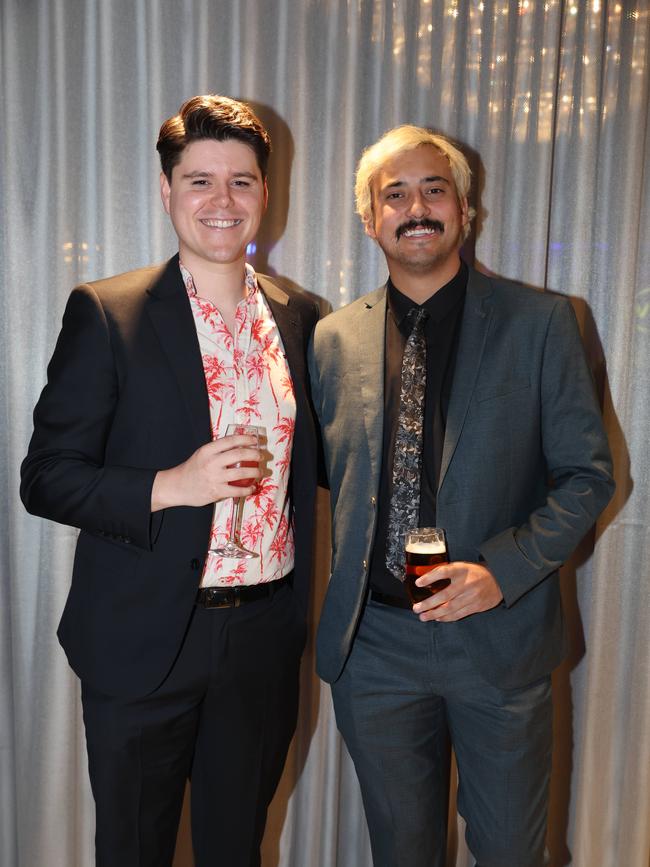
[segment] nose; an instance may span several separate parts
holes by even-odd
[[[229,184],[224,183],[222,184],[215,184],[212,197],[213,202],[221,207],[229,207],[232,203],[232,192]]]
[[[429,213],[429,206],[423,194],[420,190],[416,190],[413,194],[409,204],[408,213],[414,218],[421,218]]]

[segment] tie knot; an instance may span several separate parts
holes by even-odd
[[[427,310],[422,307],[412,307],[407,314],[407,319],[409,322],[411,327],[411,331],[413,331],[417,328],[423,328],[426,321],[429,315]]]

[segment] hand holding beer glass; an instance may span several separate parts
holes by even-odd
[[[451,579],[447,578],[440,579],[425,587],[421,587],[415,584],[416,579],[429,572],[437,566],[449,562],[444,530],[440,528],[416,528],[406,532],[405,537],[406,568],[405,581],[405,586],[410,599],[413,604],[424,601],[451,583]]]

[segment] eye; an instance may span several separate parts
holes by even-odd
[[[398,199],[403,197],[403,193],[395,191],[386,194],[386,198],[387,200]]]
[[[202,186],[206,186],[208,185],[208,181],[206,179],[202,178],[195,178],[192,182],[192,186],[198,187]]]
[[[251,182],[249,180],[243,179],[234,179],[233,181],[233,185],[237,187],[246,188],[251,186]]]
[[[426,193],[428,195],[433,195],[440,194],[444,192],[443,188],[437,187],[429,187],[431,188],[427,188]]]

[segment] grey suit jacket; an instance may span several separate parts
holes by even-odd
[[[470,269],[448,416],[437,500],[437,523],[447,531],[450,559],[476,562],[483,558],[499,582],[505,600],[497,607],[442,627],[461,631],[467,651],[486,680],[504,689],[522,686],[550,673],[566,652],[557,572],[608,502],[613,492],[610,454],[572,306],[566,298],[491,278]],[[336,681],[346,663],[367,592],[368,566],[374,540],[382,445],[386,287],[381,288],[318,322],[309,353],[313,400],[321,426],[331,497],[333,546],[331,578],[317,634],[317,669],[323,680]]]

